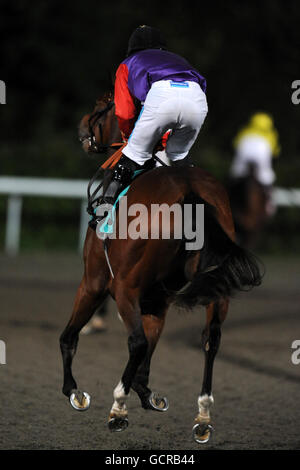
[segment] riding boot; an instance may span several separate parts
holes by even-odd
[[[127,186],[131,183],[135,171],[143,168],[135,162],[124,155],[123,154],[113,171],[110,183],[104,193],[102,199],[102,203],[111,204],[112,206],[115,202],[119,193]]]
[[[124,155],[123,154],[113,170],[106,170],[103,183],[103,194],[94,213],[102,213],[102,216],[94,215],[88,225],[94,230],[96,230],[97,225],[108,213],[111,207],[115,202],[119,193],[131,183],[135,171],[144,168],[133,161]],[[99,211],[100,206],[101,210]]]
[[[176,167],[193,167],[192,159],[191,159],[190,155],[188,155],[182,159],[174,161],[171,162],[171,166]]]

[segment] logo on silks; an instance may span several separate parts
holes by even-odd
[[[6,86],[4,81],[0,80],[0,104],[6,104]]]
[[[202,248],[204,243],[204,204],[198,204],[195,205],[174,203],[171,206],[165,203],[161,204],[151,204],[149,208],[146,205],[138,203],[127,206],[127,195],[118,199],[119,206],[118,219],[118,228],[116,225],[116,203],[113,205],[105,204],[97,207],[96,214],[99,221],[97,225],[96,233],[98,237],[103,240],[107,238],[114,239],[118,238],[121,239],[183,239],[186,241],[185,246],[185,250],[198,250]]]

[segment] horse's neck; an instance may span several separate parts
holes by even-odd
[[[114,115],[113,123],[112,136],[113,142],[111,143],[118,142],[122,142],[121,132],[120,132],[117,120],[117,119]]]

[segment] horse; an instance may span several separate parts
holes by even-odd
[[[152,218],[148,216],[154,204],[164,204],[171,208],[175,204],[183,208],[189,205],[192,209],[189,221],[197,228],[197,207],[204,207],[204,243],[201,248],[193,249],[187,244],[186,236],[175,237],[176,225],[175,216],[170,218],[170,236],[165,239],[159,231],[159,237],[118,237],[101,240],[92,228],[88,226],[84,248],[84,273],[77,292],[71,317],[60,337],[64,376],[62,391],[75,409],[81,411],[89,408],[91,399],[88,393],[79,390],[72,373],[72,361],[76,351],[80,331],[89,320],[98,306],[110,295],[115,301],[128,333],[128,360],[121,378],[113,392],[113,402],[108,418],[109,431],[124,431],[129,426],[127,400],[131,388],[137,393],[144,409],[165,412],[169,406],[168,399],[152,391],[149,385],[150,366],[152,356],[163,329],[168,309],[173,304],[189,309],[202,304],[206,309],[206,322],[202,335],[202,343],[205,359],[202,387],[198,397],[198,412],[193,423],[192,434],[195,441],[201,444],[208,442],[213,430],[211,422],[211,407],[214,401],[212,391],[213,365],[220,344],[221,326],[227,315],[230,299],[234,292],[258,286],[262,277],[257,259],[236,243],[234,226],[228,196],[224,186],[205,170],[195,167],[174,167],[160,166],[141,174],[133,180],[126,195],[128,208],[137,203],[148,210],[147,215],[140,221],[141,226],[150,228],[154,223]],[[113,106],[107,106],[113,101],[106,98],[98,102],[93,113],[84,117],[79,125],[79,133],[85,149],[110,148],[115,137],[116,123]],[[115,228],[123,228],[119,209],[116,214]],[[134,218],[131,214],[126,230]]]
[[[230,177],[228,183],[228,192],[236,230],[236,235],[241,245],[249,249],[254,249],[257,245],[262,231],[271,217],[273,211],[270,191],[263,185],[259,182],[256,176],[256,169],[254,164],[249,164],[247,174],[242,177]]]

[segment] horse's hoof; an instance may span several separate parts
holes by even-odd
[[[125,430],[128,426],[128,419],[125,417],[113,417],[109,419],[108,423],[108,427],[111,432],[120,432]]]
[[[152,392],[149,397],[149,402],[151,409],[153,409],[157,411],[163,412],[167,411],[169,407],[169,403],[167,398],[165,397],[159,397],[158,393]]]
[[[204,444],[208,442],[211,436],[213,431],[213,427],[209,424],[200,424],[198,423],[194,425],[193,430],[193,437],[196,442],[202,444]]]
[[[81,411],[86,411],[90,406],[91,399],[90,395],[86,392],[81,392],[77,390],[72,393],[71,394],[69,399],[70,401],[71,406],[76,410]]]

